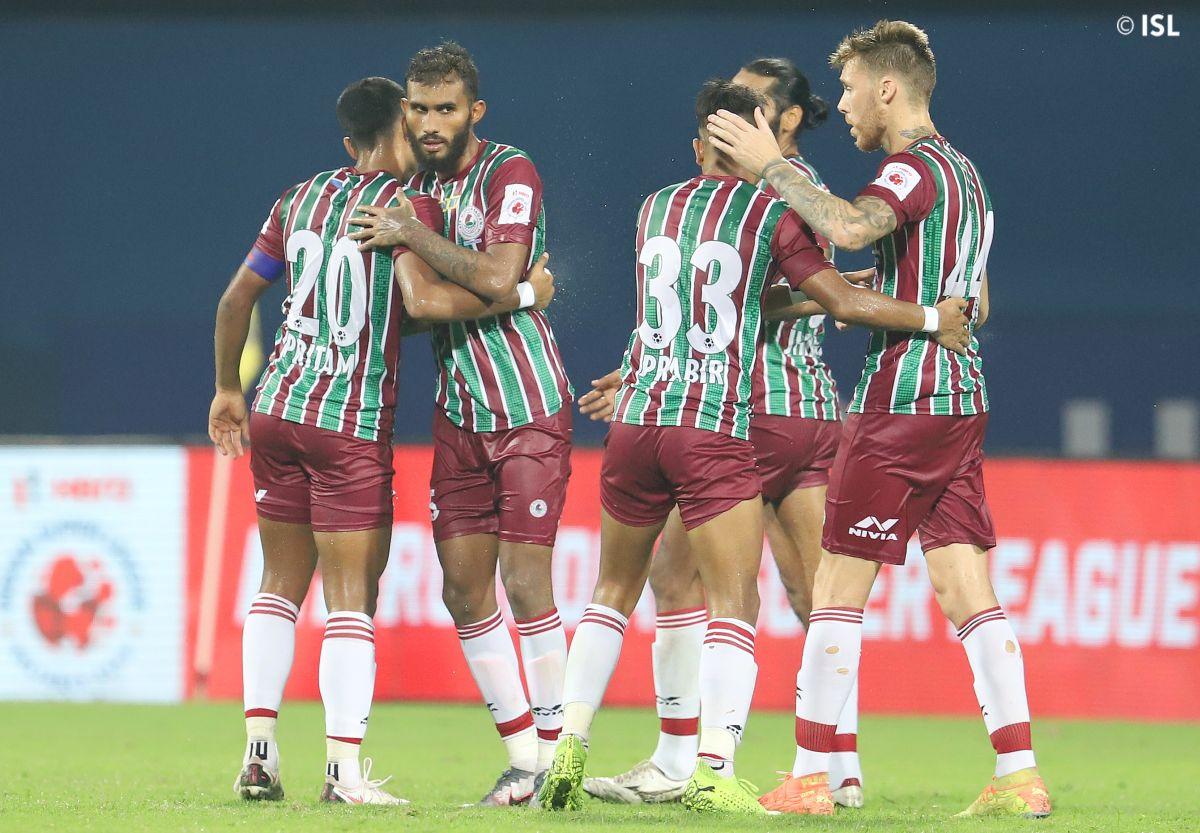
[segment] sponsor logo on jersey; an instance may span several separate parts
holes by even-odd
[[[898,522],[896,518],[881,520],[873,516],[868,516],[849,528],[850,534],[855,536],[872,540],[889,541],[897,541],[898,537],[895,533],[890,531]]]
[[[508,184],[505,189],[499,220],[499,224],[527,224],[531,221],[533,194],[533,189],[527,185],[519,184]]]
[[[532,516],[536,518],[542,518],[547,514],[548,506],[546,502],[542,499],[536,499],[529,505],[529,511]]]
[[[886,188],[891,191],[901,200],[905,199],[912,191],[920,181],[920,174],[910,165],[899,162],[893,162],[886,164],[873,184]]]
[[[457,227],[458,235],[466,242],[477,242],[482,236],[484,225],[484,216],[479,207],[474,204],[470,204],[460,210],[457,220]]]

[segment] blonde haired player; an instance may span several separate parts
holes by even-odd
[[[966,356],[952,355],[919,333],[877,332],[873,337],[831,475],[826,508],[822,558],[814,586],[813,611],[797,685],[797,753],[791,775],[761,802],[770,809],[803,814],[833,814],[827,776],[837,715],[857,677],[862,635],[862,612],[881,563],[903,564],[909,537],[918,531],[938,603],[957,628],[975,678],[975,689],[997,757],[993,781],[962,815],[1048,816],[1052,808],[1032,750],[1022,656],[1017,639],[996,598],[988,573],[988,552],[996,543],[984,493],[981,462],[988,401],[977,340],[972,335]],[[974,163],[938,134],[928,112],[937,66],[925,32],[910,23],[885,20],[845,38],[830,58],[844,89],[839,105],[859,150],[888,152],[873,181],[851,203],[812,186],[782,159],[762,113],[755,113],[755,126],[732,113],[718,113],[709,120],[710,142],[748,170],[762,175],[815,230],[845,249],[859,249],[874,243],[877,265],[876,289],[893,297],[927,304],[946,296],[967,299],[972,331],[987,317],[987,258],[993,234],[992,202]]]

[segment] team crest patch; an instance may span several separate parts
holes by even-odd
[[[484,226],[484,219],[482,211],[473,203],[460,210],[457,220],[457,233],[465,242],[475,242],[481,238]]]
[[[506,186],[499,220],[499,224],[530,224],[532,214],[533,189],[526,185],[513,183]]]
[[[886,188],[894,193],[901,200],[905,199],[912,191],[920,181],[920,175],[912,166],[899,162],[891,162],[884,166],[878,177],[873,184]]]
[[[529,510],[531,515],[536,518],[542,518],[548,513],[548,507],[547,502],[541,499],[535,499],[530,505]]]

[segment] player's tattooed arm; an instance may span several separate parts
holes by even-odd
[[[241,358],[249,330],[255,303],[272,284],[243,264],[234,275],[218,304],[214,337],[215,369],[215,394],[209,409],[208,430],[210,438],[223,455],[241,456],[244,452],[243,445],[249,439],[248,414],[240,377]]]
[[[367,206],[360,208],[361,215],[350,218],[349,223],[362,228],[348,236],[358,241],[362,250],[404,245],[416,253],[446,279],[483,298],[499,303],[509,297],[524,273],[529,253],[528,245],[513,243],[502,243],[491,246],[487,251],[481,252],[459,246],[427,227],[416,217],[408,200],[404,199],[401,204],[390,208]]]
[[[710,144],[728,155],[753,176],[765,179],[811,227],[842,249],[859,250],[894,230],[896,219],[892,209],[880,199],[871,197],[859,197],[851,203],[818,188],[782,157],[774,134],[761,110],[756,108],[754,126],[734,113],[722,110],[708,117],[707,126]]]
[[[853,251],[861,249],[892,232],[896,226],[896,217],[891,207],[879,197],[861,196],[850,202],[816,187],[784,159],[770,162],[763,170],[763,177],[798,214],[815,230],[829,239],[839,248]]]
[[[804,292],[817,301],[837,320],[874,329],[915,332],[922,331],[924,324],[924,309],[919,305],[895,299],[870,289],[850,286],[835,269],[827,269],[810,276],[803,284]],[[938,330],[930,335],[942,346],[961,355],[965,353],[970,341],[965,299],[960,298],[947,298],[937,304],[938,316]]]
[[[411,250],[397,257],[395,274],[409,318],[420,322],[442,323],[491,317],[520,308],[520,296],[515,286],[506,298],[499,301],[491,301],[443,279],[422,259]],[[545,309],[555,294],[554,275],[545,267],[550,254],[544,253],[528,274],[529,282],[534,291],[534,309]]]

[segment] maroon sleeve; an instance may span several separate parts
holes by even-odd
[[[802,283],[814,274],[834,267],[825,257],[813,231],[793,210],[787,210],[777,223],[771,245],[771,250],[779,273],[793,289],[799,289]]]
[[[897,153],[886,158],[879,169],[876,179],[862,190],[858,196],[870,196],[880,198],[891,207],[896,217],[898,227],[906,224],[918,222],[929,215],[937,199],[937,186],[932,173],[925,162],[911,153]]]
[[[506,160],[491,177],[487,187],[487,210],[483,235],[484,248],[497,243],[519,243],[532,247],[534,235],[542,205],[542,182],[533,164],[527,157],[519,156]]]
[[[444,235],[444,216],[438,202],[426,194],[407,193],[413,207],[416,218],[426,227],[440,235]],[[398,245],[393,248],[393,260],[410,250],[405,246]]]
[[[285,264],[285,252],[280,213],[282,195],[275,203],[262,227],[256,240],[244,261],[245,265],[267,281],[275,281],[283,273]]]

